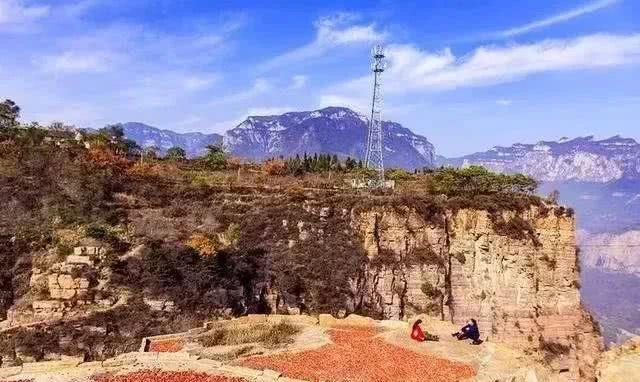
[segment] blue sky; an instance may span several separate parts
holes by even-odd
[[[117,121],[138,121],[177,131],[224,132],[249,115],[274,114],[297,110],[311,110],[330,105],[348,106],[366,113],[371,89],[368,53],[374,43],[385,43],[390,65],[384,77],[384,118],[397,121],[432,140],[438,152],[451,157],[502,145],[592,134],[602,138],[618,134],[640,139],[640,0],[548,1],[355,1],[262,1],[74,0],[66,1],[0,0],[0,38],[4,49],[0,59],[0,98],[11,98],[23,107],[23,120],[64,121],[80,127],[99,127]]]

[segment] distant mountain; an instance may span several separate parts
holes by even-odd
[[[235,128],[227,131],[224,137],[224,144],[237,156],[260,160],[272,157],[301,155],[305,153],[332,153],[342,157],[363,158],[365,154],[365,145],[368,126],[368,121],[366,117],[347,108],[329,107],[320,110],[301,112],[292,112],[274,116],[250,116]],[[425,137],[415,134],[410,130],[397,123],[385,121],[383,125],[385,150],[384,155],[385,165],[391,167],[400,167],[411,169],[434,165],[434,147]]]
[[[205,134],[197,132],[193,133],[177,133],[170,130],[164,130],[141,123],[135,122],[128,122],[123,124],[124,133],[126,137],[135,141],[139,145],[143,147],[156,146],[164,152],[168,149],[174,146],[182,147],[187,153],[188,157],[195,157],[203,154],[207,145],[218,143],[222,142],[222,136],[218,134]]]
[[[541,181],[553,182],[562,181],[575,181],[604,183],[624,179],[640,179],[640,144],[633,139],[616,136],[602,140],[594,140],[592,136],[571,139],[564,138],[558,141],[542,141],[535,144],[517,144],[507,147],[497,146],[487,151],[451,159],[441,159],[441,163],[445,164],[461,166],[473,164],[482,165],[495,171],[511,173],[526,173]]]
[[[236,156],[259,161],[268,158],[281,156],[288,157],[298,154],[327,153],[336,154],[341,157],[364,158],[366,137],[368,126],[367,118],[347,108],[330,107],[320,110],[304,112],[291,112],[276,116],[251,116],[223,136],[216,134],[190,133],[177,133],[170,130],[162,130],[142,123],[130,122],[123,124],[126,137],[135,141],[142,147],[157,146],[163,151],[173,146],[181,146],[192,157],[203,154],[208,144],[223,142],[227,150]],[[410,130],[397,123],[386,121],[383,123],[385,148],[384,157],[386,166],[410,169],[434,166],[434,147],[425,137],[415,134]]]

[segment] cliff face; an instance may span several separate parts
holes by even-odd
[[[492,213],[477,209],[453,209],[437,197],[369,196],[338,195],[322,196],[217,192],[186,210],[187,198],[171,192],[171,203],[147,197],[122,196],[117,202],[126,214],[127,226],[117,240],[127,240],[127,252],[117,250],[121,243],[110,249],[75,239],[66,244],[77,252],[71,255],[51,249],[52,261],[34,262],[29,292],[11,310],[4,328],[35,321],[80,318],[83,312],[112,311],[134,299],[142,300],[153,311],[167,313],[179,320],[198,309],[206,308],[209,316],[262,312],[297,313],[306,309],[315,313],[367,313],[377,318],[406,319],[423,313],[461,326],[472,317],[478,321],[484,341],[510,343],[552,367],[564,381],[592,381],[595,374],[594,365],[603,345],[589,314],[581,306],[575,239],[574,218],[561,207],[536,204],[518,213],[508,210]],[[232,226],[238,227],[236,248],[215,255],[198,253],[185,247],[185,243],[194,243],[194,232],[226,233]],[[165,250],[152,243],[160,241],[172,245]],[[93,328],[104,322],[87,324]]]
[[[394,265],[372,266],[368,269],[367,296],[386,318],[401,318],[425,311],[434,316],[451,320],[460,326],[470,318],[475,318],[480,326],[483,338],[507,343],[537,352],[568,380],[590,380],[594,374],[594,366],[602,345],[590,317],[581,306],[575,245],[574,218],[553,213],[541,214],[536,206],[520,217],[534,228],[530,238],[513,238],[498,231],[489,214],[485,211],[463,210],[445,215],[440,223],[427,222],[416,212],[408,210],[403,213],[382,209],[373,210],[354,217],[354,222],[363,236],[365,248],[369,257],[375,259],[381,256],[394,256],[396,261]],[[413,265],[404,260],[417,255],[426,260],[423,264]],[[505,218],[510,219],[512,214],[505,213]]]
[[[580,236],[580,244],[582,256],[582,262],[585,266],[609,272],[620,272],[634,274],[640,277],[640,231],[636,230],[632,230],[618,234],[607,233],[597,234],[590,234],[583,232]]]

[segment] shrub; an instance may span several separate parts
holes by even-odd
[[[211,256],[216,254],[220,245],[216,237],[211,236],[203,233],[193,233],[187,243],[187,245],[197,251],[203,256]]]
[[[89,237],[100,240],[102,239],[106,239],[110,236],[110,232],[109,231],[106,227],[97,225],[90,225],[85,228],[85,234]]]
[[[424,281],[421,285],[420,289],[427,297],[432,298],[436,298],[441,296],[442,292],[438,289],[433,286],[429,281]]]
[[[221,144],[216,144],[207,146],[208,151],[205,157],[203,158],[204,162],[208,169],[215,170],[223,170],[227,168],[228,162],[228,156]]]
[[[0,361],[2,356],[15,357],[15,341],[14,336],[8,334],[8,333],[0,334]]]
[[[227,249],[236,248],[240,239],[240,226],[235,223],[231,223],[224,232],[217,235],[218,241],[222,248]]]
[[[15,342],[16,350],[19,350],[24,355],[35,358],[36,362],[42,360],[47,353],[59,352],[60,350],[57,336],[56,336],[51,332],[39,329],[20,329],[15,335]]]
[[[494,173],[481,166],[470,166],[463,168],[442,168],[427,173],[424,180],[427,191],[436,194],[444,194],[448,196],[469,196],[486,195],[498,193],[514,193],[531,194],[537,189],[537,182],[533,179],[527,176],[520,174],[511,175]]]
[[[287,164],[284,160],[278,159],[272,159],[264,162],[262,166],[263,171],[269,175],[278,176],[282,176],[287,174]]]
[[[62,260],[69,256],[73,254],[73,249],[71,246],[64,244],[61,243],[57,245],[57,254],[59,259]]]
[[[417,264],[430,265],[437,265],[443,267],[444,265],[444,259],[440,256],[430,247],[417,248],[410,252],[406,259],[407,265]]]
[[[167,159],[174,160],[182,160],[186,159],[186,151],[181,147],[177,146],[173,146],[167,150],[166,157]]]
[[[299,327],[296,326],[284,321],[281,322],[271,327],[262,334],[259,341],[267,347],[276,347],[285,344],[293,342],[293,337],[299,333],[300,331]]]
[[[540,349],[543,353],[546,361],[549,362],[561,356],[565,356],[570,353],[571,347],[567,345],[557,342],[551,341],[547,341],[541,337],[540,340]]]

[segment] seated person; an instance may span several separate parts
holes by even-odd
[[[437,341],[439,340],[438,336],[432,335],[428,333],[423,332],[422,327],[421,329],[420,325],[423,321],[419,319],[412,325],[411,338],[413,339],[420,342],[427,341]]]
[[[471,319],[466,323],[468,324],[462,328],[459,332],[451,334],[459,340],[464,340],[469,339],[473,340],[473,345],[478,345],[484,342],[480,340],[480,336],[479,329],[477,323],[475,319]]]

